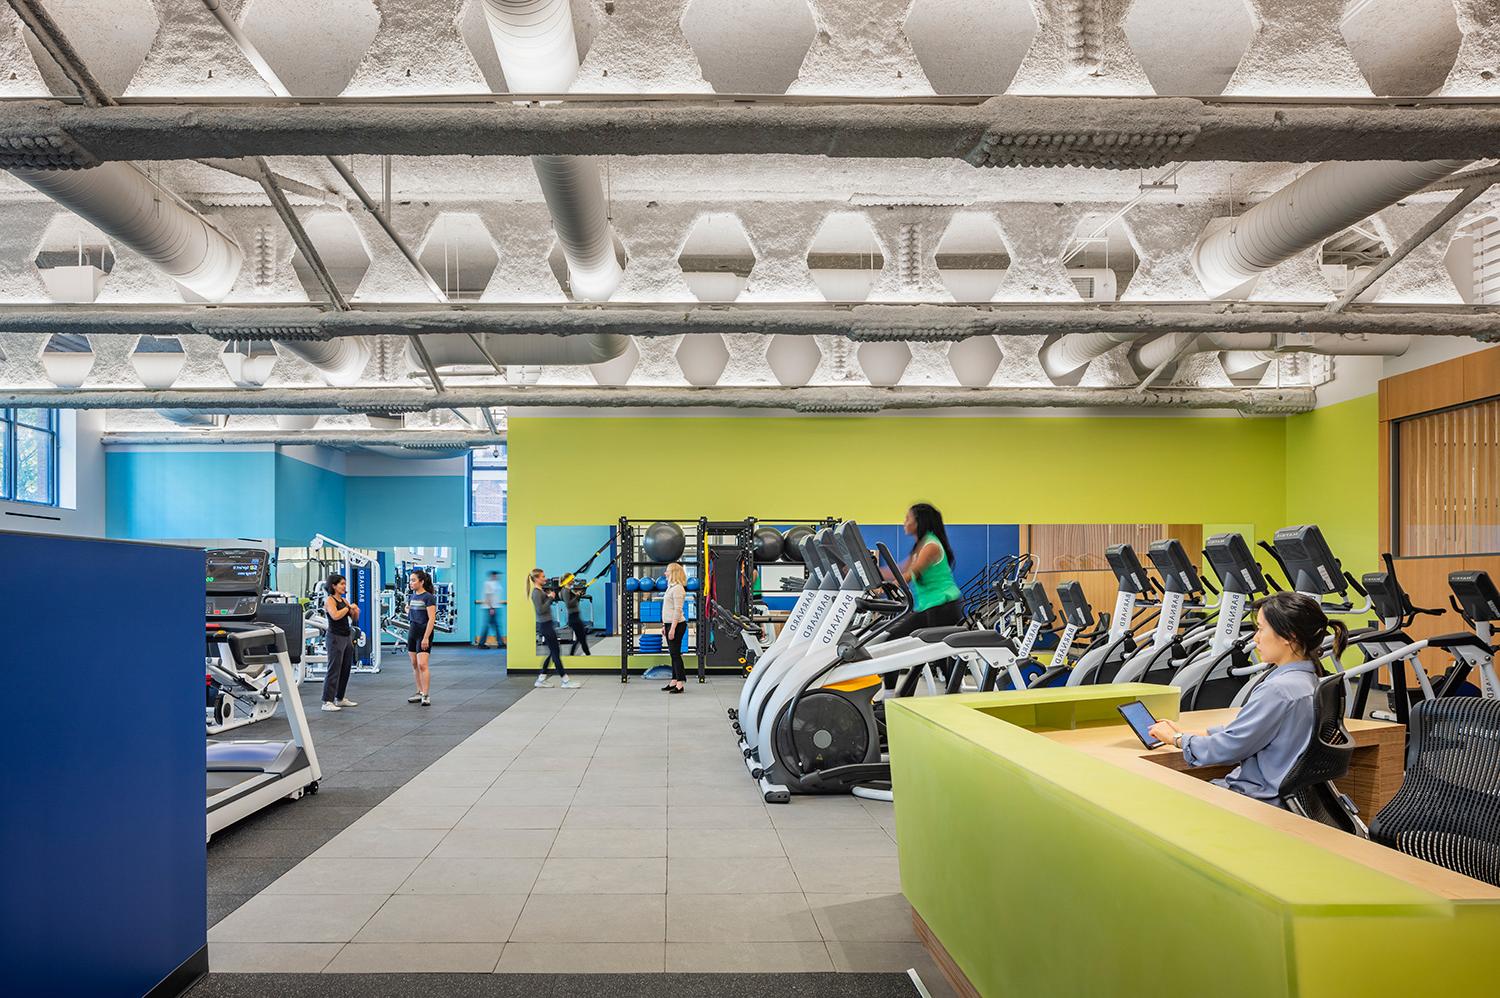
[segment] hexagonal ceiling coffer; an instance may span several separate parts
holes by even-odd
[[[719,212],[701,216],[694,224],[678,256],[678,263],[688,287],[700,301],[721,302],[734,301],[744,290],[757,259],[747,234],[738,217],[731,213]]]
[[[984,335],[971,337],[954,343],[948,348],[947,359],[960,386],[975,388],[988,386],[999,367],[1003,354],[995,336]]]
[[[1038,25],[1028,0],[913,0],[903,28],[913,51],[935,92],[942,94],[1003,94],[1029,49]]]
[[[241,29],[286,88],[296,96],[336,96],[345,89],[379,29],[380,14],[372,0],[248,0],[239,18]]]
[[[138,340],[130,355],[130,364],[145,387],[154,390],[164,390],[171,387],[185,366],[187,358],[179,339],[175,337],[160,337],[143,335]]]
[[[885,387],[896,385],[900,380],[912,358],[911,350],[905,342],[895,342],[862,343],[857,350],[858,362],[870,384]]]
[[[443,212],[434,219],[418,251],[418,258],[422,265],[444,290],[450,301],[479,300],[499,264],[499,255],[490,232],[476,213]]]
[[[992,300],[1010,265],[1010,255],[998,225],[992,215],[981,212],[959,212],[954,215],[939,242],[935,255],[940,278],[953,299],[960,302],[986,302]]]
[[[47,339],[39,358],[48,377],[58,388],[80,388],[94,367],[95,357],[92,347],[85,336],[78,334],[56,334]]]
[[[150,0],[112,0],[102,7],[96,0],[47,0],[45,8],[85,65],[108,93],[117,95],[124,93],[145,59],[162,25]],[[30,30],[25,30],[23,36],[43,78],[54,94],[65,97],[77,97],[76,88]]]
[[[333,210],[302,217],[303,226],[315,250],[330,274],[336,287],[347,299],[357,291],[371,263],[371,257],[355,224],[347,213]],[[313,301],[327,301],[327,295],[299,249],[292,258],[293,268],[309,299]]]
[[[812,336],[777,334],[772,339],[767,349],[766,360],[775,378],[782,386],[796,387],[806,385],[816,371],[822,358],[822,352]]]
[[[1122,25],[1130,45],[1157,94],[1167,95],[1213,96],[1223,92],[1254,36],[1255,28],[1244,0],[1195,0],[1192,16],[1184,16],[1182,0],[1136,0]]]
[[[640,350],[633,338],[626,350],[619,356],[607,362],[590,365],[590,371],[597,383],[602,386],[618,387],[626,385],[640,360]]]
[[[108,280],[116,262],[112,247],[105,235],[94,226],[73,214],[63,214],[55,217],[49,222],[33,255],[33,263],[52,300],[65,303],[93,303]]]
[[[572,290],[566,256],[560,243],[554,240],[547,256],[547,262],[560,288],[568,298],[576,300]],[[616,260],[622,271],[629,266],[629,257],[624,244],[617,234],[612,232]]]
[[[684,336],[676,351],[676,358],[685,378],[693,385],[701,387],[711,386],[717,383],[728,363],[730,355],[722,337],[716,333]]]
[[[784,94],[797,77],[803,61],[816,36],[816,24],[806,0],[694,0],[683,12],[680,28],[698,61],[703,78],[719,93]]]
[[[827,300],[845,302],[866,300],[884,268],[886,261],[882,248],[867,216],[860,212],[835,212],[827,217],[820,226],[810,246],[806,260],[811,277]]]
[[[1069,279],[1081,298],[1086,301],[1116,301],[1122,296],[1139,265],[1139,260],[1127,229],[1121,221],[1100,213],[1090,213],[1079,220],[1064,260]]]

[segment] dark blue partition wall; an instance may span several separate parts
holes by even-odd
[[[0,680],[10,695],[0,825],[0,960],[7,993],[18,995],[117,996],[176,993],[206,967],[203,621],[203,557],[201,551],[156,545],[0,532],[0,563],[10,581]]]

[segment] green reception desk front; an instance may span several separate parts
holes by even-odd
[[[1177,691],[1160,686],[1120,685],[893,700],[888,709],[902,886],[926,941],[963,991],[993,998],[1112,996],[1123,998],[1347,998],[1500,995],[1500,979],[1488,954],[1500,941],[1500,890],[1209,784],[1181,770],[1181,755],[1168,747],[1148,752],[1124,724],[1116,706],[1141,698],[1158,718],[1177,718]],[[1387,799],[1399,779],[1401,729],[1367,722],[1350,722],[1363,754],[1360,796]],[[1190,724],[1222,723],[1226,712],[1205,712]]]

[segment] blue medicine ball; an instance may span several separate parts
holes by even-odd
[[[696,577],[689,577],[686,582],[686,590],[692,592],[696,592],[700,590],[701,586],[700,580]]]
[[[630,577],[625,580],[624,587],[627,592],[636,592],[640,587],[640,580],[634,577]]]

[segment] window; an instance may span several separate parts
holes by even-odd
[[[1395,425],[1395,509],[1398,555],[1407,557],[1500,554],[1500,397],[1402,420]]]
[[[507,501],[508,477],[506,444],[470,451],[468,461],[469,510],[468,521],[470,525],[488,525],[505,524],[507,517]]]
[[[59,432],[56,410],[28,408],[24,409],[0,409],[0,498],[42,505],[58,505]]]

